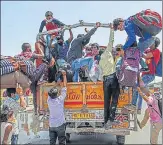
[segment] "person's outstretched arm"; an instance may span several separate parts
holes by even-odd
[[[71,29],[69,29],[70,36],[68,40],[68,41],[70,44],[73,39],[73,34]]]
[[[146,108],[145,113],[143,119],[140,123],[138,119],[138,124],[141,129],[146,125],[149,119],[149,110],[147,109]]]
[[[80,38],[79,39],[79,40],[84,42],[85,40],[88,44],[90,42],[86,40],[89,40],[87,39],[91,39],[90,38],[95,32],[100,25],[100,23],[96,23],[96,26],[93,28],[88,32],[87,33],[87,34]]]
[[[54,18],[52,21],[60,27],[60,26],[64,26],[65,24],[60,21],[59,20]]]
[[[42,32],[44,27],[46,24],[45,20],[44,19],[41,23],[39,30],[39,34],[40,33]]]

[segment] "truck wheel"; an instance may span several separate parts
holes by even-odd
[[[116,136],[116,137],[118,145],[124,145],[125,143],[125,136],[117,135]]]
[[[70,143],[70,133],[66,133],[66,143]]]

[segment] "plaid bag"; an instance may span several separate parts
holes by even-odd
[[[20,70],[26,75],[27,75],[30,79],[33,74],[34,69],[35,71],[35,67],[32,61],[28,60],[21,60],[23,61],[19,61]]]
[[[7,74],[8,74],[17,70],[18,70],[18,63],[12,58],[8,58],[4,59],[1,59],[0,68],[1,76]]]

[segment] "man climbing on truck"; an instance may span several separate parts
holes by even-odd
[[[154,36],[159,33],[162,29],[162,19],[160,15],[156,12],[155,12],[148,9],[146,10],[141,12],[136,14],[137,15],[131,16],[125,20],[121,18],[114,19],[113,22],[114,29],[115,31],[117,30],[121,31],[125,30],[128,36],[128,40],[126,42],[123,46],[124,51],[136,41],[136,36],[140,37],[138,45],[138,47],[143,54],[144,50],[151,46],[154,41],[154,38],[151,36]],[[146,16],[149,19],[145,19]],[[149,25],[146,24],[148,23]],[[143,24],[145,25],[142,25]]]
[[[148,72],[143,72],[142,75],[142,79],[146,87],[147,87],[148,84],[152,82],[155,78],[156,67],[155,64],[157,65],[160,59],[160,49],[159,51],[158,47],[160,43],[160,42],[159,38],[155,37],[154,38],[154,42],[150,47],[150,48],[145,51],[143,55],[143,59],[144,57],[148,66],[149,70]],[[138,109],[141,110],[142,106],[142,97],[140,96],[139,95],[137,90],[135,89],[134,88],[133,93],[132,104],[125,107],[126,108],[132,111],[135,111],[136,110],[136,106],[138,98],[140,99],[138,105]]]
[[[107,47],[105,51],[102,53],[100,62],[99,63],[100,66],[102,70],[103,74],[104,98],[104,115],[105,127],[107,130],[109,126],[115,123],[116,125],[115,118],[115,114],[117,106],[118,100],[120,93],[120,89],[118,81],[116,74],[115,65],[114,57],[112,53],[113,44],[114,40],[114,30],[112,26],[109,28],[111,29],[110,32],[109,42]],[[110,104],[111,98],[112,96],[112,101]]]

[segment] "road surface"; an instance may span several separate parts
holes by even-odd
[[[20,131],[19,140],[19,144],[24,144],[28,143],[37,144],[48,144],[49,142],[49,140],[48,131],[39,131],[38,122],[32,115],[32,113],[20,113],[19,125]],[[115,136],[108,134],[103,134],[105,135],[99,134],[95,134],[93,135],[71,135],[71,144],[112,144],[116,144],[116,140]],[[147,124],[142,130],[140,129],[139,128],[137,132],[130,132],[132,133],[128,136],[126,136],[126,144],[149,144],[150,142],[150,123],[148,122]],[[158,143],[161,144],[162,144],[162,131],[161,131],[159,136]],[[140,120],[142,119],[144,114],[144,110],[143,110],[141,115],[138,116],[139,121]],[[28,129],[25,128],[23,124],[28,124]],[[143,102],[143,103],[143,107],[145,110],[146,106],[145,102]],[[34,133],[35,131],[35,135]]]

